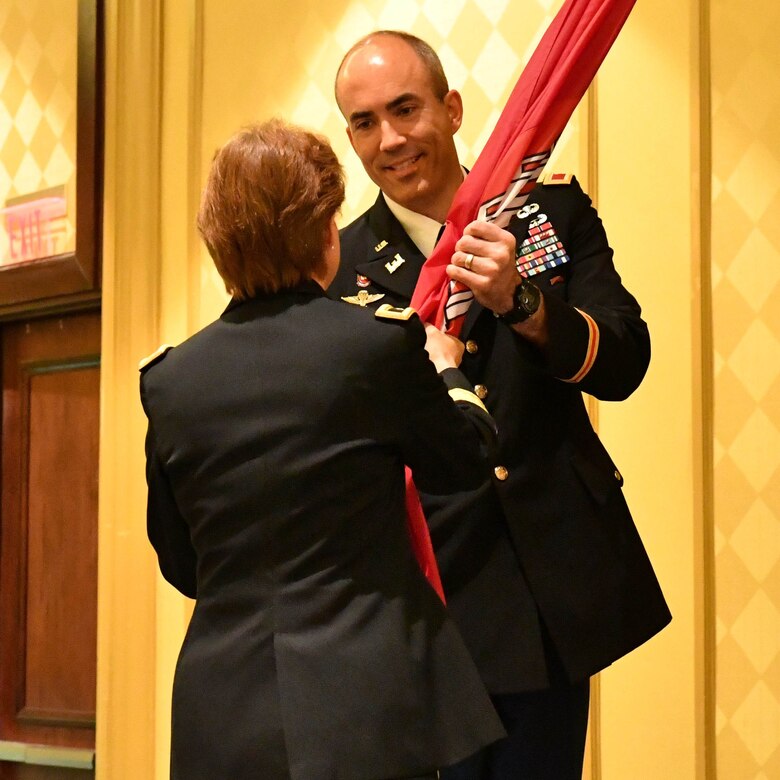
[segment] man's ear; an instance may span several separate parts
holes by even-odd
[[[452,89],[444,96],[443,101],[450,117],[452,131],[453,135],[458,131],[462,123],[463,117],[463,102],[459,91]]]
[[[351,129],[348,124],[345,128],[346,133],[348,137],[353,150],[355,150],[355,146]]]

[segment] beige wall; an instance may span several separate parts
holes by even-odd
[[[713,4],[713,36],[708,35],[708,0],[640,1],[600,74],[598,88],[570,125],[552,168],[575,172],[597,198],[624,278],[643,304],[653,336],[654,359],[644,385],[627,403],[598,405],[599,430],[626,478],[626,494],[675,616],[671,628],[599,676],[591,775],[609,780],[715,777],[715,758],[721,779],[771,777],[777,762],[778,658],[777,350],[778,316],[778,182],[765,183],[779,159],[771,129],[779,120],[777,90],[767,108],[763,90],[745,93],[745,83],[771,83],[777,69],[770,37],[733,18],[775,13],[771,0],[749,0],[754,12],[734,0]],[[439,49],[453,85],[465,95],[466,120],[457,140],[464,164],[473,162],[511,85],[559,3],[548,0],[307,0],[285,5],[254,0],[108,0],[107,148],[100,594],[98,775],[113,780],[166,777],[171,672],[191,607],[158,577],[144,529],[143,418],[137,399],[137,360],[163,342],[176,343],[220,313],[226,296],[192,228],[199,190],[213,149],[243,123],[277,114],[328,134],[348,172],[347,221],[373,200],[374,192],[350,149],[332,98],[332,78],[342,53],[357,36],[377,27],[401,27],[425,37]],[[713,49],[715,177],[710,183],[709,48]],[[741,77],[734,76],[748,44],[764,46]],[[712,275],[709,264],[711,188],[715,219]],[[743,234],[739,242],[724,225],[733,213]],[[717,575],[719,646],[715,647],[714,581]],[[715,430],[712,413],[712,364],[716,370]],[[716,319],[714,352],[709,317],[713,299]],[[727,398],[742,424],[717,405]],[[764,210],[756,215],[754,189],[762,192]],[[747,633],[752,650],[732,651]],[[732,670],[739,674],[741,699],[733,693]],[[729,464],[741,453],[741,477]],[[735,570],[740,601],[730,595]],[[742,336],[731,333],[735,315]]]
[[[598,158],[600,205],[624,280],[640,301],[651,332],[653,355],[647,376],[638,391],[624,404],[599,404],[600,433],[625,477],[625,493],[673,614],[673,623],[660,635],[601,674],[602,712],[601,752],[604,779],[635,778],[694,778],[702,755],[696,740],[696,664],[695,581],[701,574],[696,538],[697,509],[694,502],[698,480],[694,465],[699,444],[695,436],[696,343],[702,332],[691,297],[698,284],[699,264],[696,229],[697,204],[692,185],[698,145],[693,111],[699,62],[692,56],[696,40],[694,4],[675,0],[638,3],[599,77],[599,139]]]
[[[712,3],[713,164],[712,169],[712,288],[714,335],[714,499],[717,626],[717,761],[723,776],[751,780],[780,777],[780,131],[780,55],[777,44],[780,8],[773,0],[752,0],[749,8],[721,1]]]

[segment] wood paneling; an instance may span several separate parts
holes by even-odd
[[[2,493],[0,524],[0,737],[1,741],[83,748],[94,748],[96,657],[96,614],[100,316],[96,313],[25,322],[4,326],[2,336],[3,366]],[[64,776],[61,769],[29,769],[2,763],[0,778],[55,778]]]

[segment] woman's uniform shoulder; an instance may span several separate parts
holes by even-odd
[[[334,338],[344,339],[356,350],[360,350],[361,343],[366,348],[376,348],[381,345],[390,350],[422,346],[425,342],[425,331],[422,323],[413,308],[398,308],[383,304],[377,308],[367,305],[361,305],[327,299],[323,301],[327,323],[323,323],[324,331],[330,331]]]

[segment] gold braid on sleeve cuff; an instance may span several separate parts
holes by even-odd
[[[477,406],[487,413],[487,409],[477,395],[469,391],[462,388],[453,388],[448,390],[450,396],[454,402],[466,402]]]

